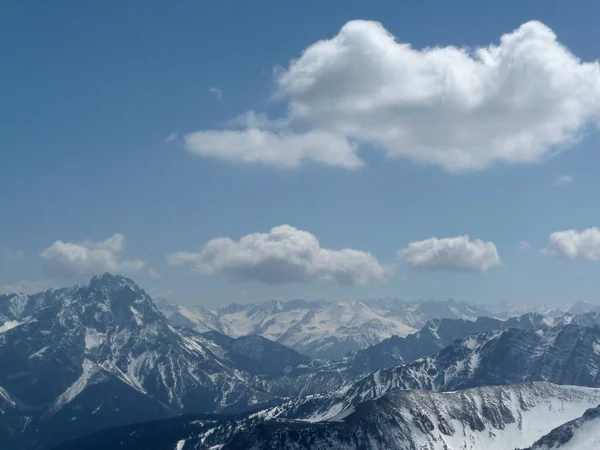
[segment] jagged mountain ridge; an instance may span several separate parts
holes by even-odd
[[[37,447],[98,429],[161,418],[189,412],[236,412],[280,402],[280,398],[269,392],[268,379],[283,375],[285,367],[310,363],[310,358],[259,336],[252,336],[233,339],[215,332],[203,334],[175,329],[157,309],[149,296],[132,281],[123,277],[106,274],[92,278],[90,285],[49,291],[28,296],[14,294],[0,296],[0,359],[3,369],[0,373],[0,436],[17,448],[26,444]],[[293,384],[287,394],[296,392]],[[286,391],[279,382],[278,389]]]
[[[64,424],[76,416],[78,433],[89,432],[96,429],[193,412],[235,412],[283,401],[286,397],[327,392],[356,379],[371,368],[354,362],[353,358],[332,362],[313,360],[257,335],[232,339],[213,331],[200,334],[187,329],[177,329],[168,323],[147,294],[132,281],[123,277],[106,274],[92,278],[90,284],[48,291],[28,296],[16,294],[0,296],[0,360],[9,362],[10,368],[0,375],[0,387],[3,393],[0,404],[3,413],[0,428],[11,439],[21,439],[23,427],[26,435],[43,436],[50,441],[61,438]],[[411,352],[409,343],[407,354],[396,362],[401,362],[423,352],[436,352],[426,346]],[[470,323],[459,322],[448,327],[469,327]],[[437,345],[442,347],[445,337],[435,336]],[[444,325],[433,323],[437,331],[444,329]]]
[[[512,328],[531,330],[547,329],[554,325],[555,321],[549,321],[541,314],[529,313],[518,317],[514,317],[504,320],[486,317],[479,317],[475,320],[457,319],[434,319],[425,324],[421,330],[405,337],[393,336],[384,340],[377,344],[348,354],[342,361],[344,366],[351,368],[358,374],[401,365],[426,356],[434,355],[456,340],[470,335]],[[595,323],[591,318],[587,323]]]
[[[24,428],[27,440],[35,446],[44,439],[50,442],[73,437],[77,434],[136,421],[157,419],[182,413],[243,411],[286,401],[285,406],[268,410],[272,416],[292,414],[306,407],[305,400],[288,401],[286,397],[340,390],[372,368],[393,366],[424,354],[434,353],[454,338],[478,331],[506,327],[509,323],[546,334],[550,325],[542,316],[531,315],[505,322],[487,319],[473,321],[455,320],[433,321],[413,337],[391,339],[366,350],[370,353],[367,365],[360,351],[334,362],[313,360],[257,335],[233,338],[214,332],[199,333],[170,325],[145,292],[129,279],[107,274],[93,278],[89,285],[48,291],[28,296],[14,294],[0,296],[0,361],[9,361],[8,369],[0,374],[0,438],[12,440],[19,449]],[[594,327],[599,314],[591,313],[585,316],[570,318],[556,323],[571,323],[576,327]],[[327,395],[318,395],[313,400],[328,399]],[[229,307],[230,314],[241,308]]]
[[[600,394],[600,390],[566,386],[558,386],[543,382],[536,382],[506,386],[489,386],[448,393],[414,390],[389,393],[375,400],[363,402],[342,417],[325,422],[311,423],[279,420],[260,424],[240,432],[223,446],[221,450],[282,450],[287,449],[326,450],[355,450],[368,448],[375,450],[445,450],[450,449],[473,450],[500,450],[513,449],[528,445],[553,427],[577,416],[596,401]],[[181,449],[194,448],[192,440],[189,447],[184,444]]]
[[[570,324],[542,330],[526,330],[513,328],[470,336],[455,342],[434,356],[428,357],[397,367],[375,371],[355,382],[330,393],[291,401],[274,408],[266,414],[271,417],[283,417],[316,421],[329,419],[364,401],[375,399],[391,391],[406,389],[418,389],[448,391],[488,385],[506,385],[529,381],[547,381],[559,384],[568,384],[600,388],[600,326],[585,327]]]
[[[345,414],[328,421],[315,423],[281,419],[267,421],[255,420],[261,414],[252,414],[244,418],[191,417],[125,427],[86,437],[60,446],[57,450],[103,450],[107,448],[137,450],[200,450],[204,449],[237,450],[287,449],[348,450],[352,449],[407,450],[450,450],[513,449],[529,445],[556,426],[577,417],[600,398],[600,390],[570,386],[559,386],[544,382],[530,382],[509,386],[480,387],[447,393],[427,391],[397,391],[360,404]]]
[[[357,382],[326,395],[318,395],[292,401],[252,414],[244,419],[224,425],[202,422],[203,431],[198,429],[195,438],[193,432],[188,436],[180,435],[178,442],[183,439],[190,445],[196,445],[200,442],[209,445],[227,442],[233,434],[246,432],[250,430],[257,430],[264,435],[289,426],[295,432],[305,429],[315,430],[330,429],[331,423],[323,425],[323,421],[338,421],[350,416],[366,402],[371,402],[388,395],[405,395],[414,389],[423,390],[453,391],[474,386],[508,384],[518,384],[524,381],[549,379],[558,383],[599,386],[598,372],[600,328],[596,325],[587,327],[571,324],[565,325],[561,323],[553,328],[530,330],[511,329],[470,336],[454,343],[435,356],[422,359],[409,364],[391,369],[380,370],[364,377]],[[530,445],[547,431],[541,430],[529,442],[519,441],[514,446]],[[338,441],[334,440],[336,446],[323,448],[343,448]],[[211,437],[221,437],[221,441],[210,441]],[[315,426],[305,422],[319,422]],[[303,423],[296,423],[296,419],[302,419]],[[317,438],[311,434],[311,439]]]

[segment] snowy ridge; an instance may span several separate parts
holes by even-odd
[[[503,386],[483,387],[448,393],[424,391],[400,391],[385,395],[379,399],[362,403],[344,417],[334,422],[304,423],[280,421],[260,424],[240,433],[224,446],[224,450],[250,449],[254,450],[269,449],[321,449],[428,450],[446,450],[450,449],[473,450],[502,450],[520,448],[529,445],[557,425],[578,416],[600,398],[600,390],[569,386],[558,386],[542,382]]]
[[[303,399],[296,399],[275,407],[264,413],[272,417],[283,417],[315,421],[327,420],[338,415],[362,402],[378,398],[391,391],[410,389],[449,391],[478,386],[515,384],[526,381],[548,381],[559,384],[568,384],[595,387],[600,387],[600,355],[597,350],[600,346],[600,327],[579,327],[574,324],[546,330],[533,330],[511,329],[475,335],[457,341],[434,356],[424,358],[405,365],[376,371],[351,384],[346,385],[330,393],[310,396]]]

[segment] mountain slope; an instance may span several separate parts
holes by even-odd
[[[340,450],[362,449],[385,450],[439,450],[454,449],[469,450],[502,450],[519,448],[530,444],[553,427],[579,415],[600,397],[599,390],[537,382],[503,387],[499,386],[475,388],[451,393],[442,393],[426,391],[400,391],[385,395],[379,399],[362,403],[344,417],[326,422],[312,423],[277,421],[261,424],[240,433],[224,446],[223,450],[333,449]]]
[[[181,332],[170,325],[145,292],[127,278],[106,274],[92,278],[90,285],[49,291],[29,296],[15,294],[0,296],[0,393],[0,435],[13,442],[14,448],[21,448],[22,439],[40,447],[92,431],[124,424],[163,418],[182,413],[237,412],[282,401],[269,392],[268,379],[282,375],[288,365],[300,365],[310,362],[309,358],[259,336],[234,339],[212,332],[205,335],[187,331]],[[278,382],[279,392],[286,392],[285,386]],[[289,385],[292,395],[296,387]]]
[[[588,409],[581,417],[573,420],[559,426],[537,441],[527,450],[549,450],[553,449],[568,450],[572,450],[595,449],[600,448],[600,406]]]
[[[355,382],[330,393],[294,400],[273,408],[268,414],[272,417],[283,417],[316,421],[328,419],[345,411],[361,402],[377,398],[393,390],[416,389],[447,391],[487,385],[506,385],[529,381],[548,381],[553,383],[600,387],[600,327],[582,327],[575,325],[567,325],[542,331],[522,330],[514,328],[471,336],[455,342],[436,355],[394,368],[378,370]]]
[[[269,422],[252,420],[256,413],[245,418],[185,417],[120,428],[82,438],[61,446],[55,450],[101,450],[110,449],[149,450],[199,450],[209,448],[226,450],[297,449],[339,449],[451,450],[512,449],[529,445],[554,427],[578,416],[600,399],[600,390],[569,386],[558,386],[543,382],[532,382],[509,386],[482,387],[447,393],[424,391],[399,391],[388,394],[378,399],[362,403],[343,416],[324,422],[312,423],[280,419]]]
[[[502,320],[486,317],[480,317],[475,320],[455,319],[435,319],[425,324],[421,330],[405,337],[393,336],[384,340],[377,344],[351,353],[343,359],[345,366],[349,367],[356,373],[366,373],[385,368],[389,368],[404,364],[426,356],[434,355],[457,339],[463,338],[470,335],[512,328],[516,328],[528,330],[541,330],[550,328],[544,317],[538,314],[529,313],[518,317]]]

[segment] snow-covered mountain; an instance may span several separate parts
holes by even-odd
[[[256,305],[241,305],[233,304],[223,308],[211,311],[200,307],[188,307],[162,301],[157,305],[172,324],[190,326],[199,331],[213,329],[234,337],[249,335],[259,335],[287,346],[312,357],[330,359],[340,358],[351,351],[367,347],[393,335],[405,336],[417,330],[394,318],[389,318],[363,303],[355,300],[329,301],[314,301],[295,300],[291,301],[271,301]]]
[[[269,380],[283,375],[288,366],[302,366],[311,362],[308,357],[259,336],[252,336],[235,339],[214,332],[199,334],[190,330],[180,331],[174,328],[156,308],[149,296],[132,281],[123,277],[106,274],[92,278],[89,285],[48,291],[30,296],[15,294],[0,296],[0,436],[15,447],[45,445],[99,429],[187,413],[218,412],[231,413],[280,402],[279,398],[269,392]],[[291,383],[289,392],[279,381],[276,389],[289,395],[295,393],[296,385]]]
[[[331,393],[294,400],[273,408],[268,414],[272,417],[283,417],[316,421],[329,419],[348,410],[361,402],[378,398],[391,391],[407,389],[420,389],[440,391],[449,391],[487,385],[508,385],[528,381],[548,381],[554,383],[596,387],[600,387],[600,326],[585,327],[571,324],[542,330],[526,330],[514,328],[475,335],[456,341],[434,356],[427,357],[402,366],[376,371]]]
[[[286,301],[270,301],[255,305],[232,304],[223,308],[210,310],[197,306],[181,306],[161,298],[156,304],[172,324],[190,327],[200,332],[215,330],[230,336],[259,335],[287,346],[314,358],[327,359],[339,359],[350,353],[369,347],[393,336],[404,337],[414,333],[436,320],[447,319],[474,321],[479,318],[507,320],[518,316],[530,314],[548,325],[568,322],[571,316],[598,313],[599,306],[581,302],[558,309],[539,308],[538,313],[528,313],[525,307],[518,308],[505,303],[497,305],[473,305],[451,299],[443,301],[433,300],[408,302],[393,298],[379,298],[362,302],[354,300],[330,301],[321,300],[315,301],[296,300]]]
[[[232,305],[217,311],[184,308],[161,302],[161,309],[169,316],[171,323],[141,288],[127,278],[106,274],[93,277],[89,284],[48,291],[32,295],[10,294],[0,295],[0,439],[6,449],[44,449],[53,444],[99,430],[186,414],[259,412],[220,425],[221,419],[197,419],[205,431],[196,431],[208,444],[271,420],[294,420],[325,421],[351,415],[359,404],[379,399],[395,391],[409,389],[447,391],[487,385],[507,385],[536,380],[600,388],[600,312],[554,318],[531,314],[503,321],[491,318],[431,320],[417,333],[380,340],[387,333],[397,334],[400,322],[361,302],[271,302],[257,306]],[[377,343],[336,360],[315,360],[280,343],[288,342],[309,352],[339,352],[343,349]]]
[[[501,327],[500,321],[481,319],[477,321],[447,320],[431,322],[422,332],[405,339],[397,337],[336,361],[314,360],[282,345],[255,334],[234,338],[212,330],[202,333],[170,324],[144,291],[127,278],[107,274],[93,278],[89,284],[28,295],[13,294],[0,296],[0,359],[4,369],[0,373],[0,437],[5,435],[14,442],[42,440],[53,442],[96,430],[130,423],[164,418],[183,413],[235,413],[312,394],[323,394],[349,384],[373,369],[392,367],[424,355],[434,354],[454,339],[474,332]],[[327,323],[348,314],[347,329],[352,328],[351,316],[358,310],[362,319],[370,314],[364,305],[346,302],[337,310],[328,303],[322,317],[312,310],[305,324],[323,320]],[[260,308],[250,315],[244,307],[230,307],[221,311],[221,316],[234,324],[233,315],[269,318],[268,308]],[[190,326],[189,317],[197,321],[190,311],[178,307],[167,312],[174,323]],[[209,330],[221,323],[211,311],[200,311]],[[289,303],[269,305],[273,313],[289,308],[296,313],[300,305]],[[261,324],[263,330],[274,330],[266,321]],[[74,430],[72,434],[65,434],[65,429]],[[230,332],[224,325],[218,330]],[[169,305],[162,302],[164,312]],[[388,358],[379,357],[387,351]]]
[[[409,302],[394,298],[378,298],[365,301],[368,306],[386,317],[394,318],[414,328],[420,329],[428,322],[435,319],[456,319],[473,320],[479,316],[496,317],[489,308],[482,305],[474,305],[452,299],[442,301],[433,299]]]
[[[415,390],[394,392],[373,400],[364,402],[342,415],[325,422],[312,423],[281,420],[261,423],[239,433],[220,449],[224,450],[301,450],[357,450],[361,449],[384,450],[503,450],[520,448],[529,445],[553,428],[578,416],[600,399],[600,390],[569,386],[558,386],[543,382],[536,382],[505,386],[489,386],[448,393]],[[180,449],[194,448],[194,442],[184,440]],[[596,447],[572,447],[582,450]]]
[[[125,427],[86,437],[61,446],[56,450],[94,450],[117,449],[140,450],[218,450],[289,450],[360,450],[365,449],[398,450],[510,450],[528,446],[557,426],[578,417],[600,399],[600,390],[573,386],[559,386],[544,382],[529,382],[508,386],[489,386],[444,393],[418,390],[394,391],[374,400],[367,401],[328,421],[312,422],[281,419],[268,420],[259,413],[235,419],[193,417],[167,420]],[[582,449],[590,449],[596,447],[572,447]]]
[[[596,449],[600,448],[600,406],[588,409],[582,416],[559,426],[537,441],[528,450],[550,450],[554,449],[561,450],[579,450]]]
[[[504,314],[494,313],[483,307],[471,305],[450,299],[445,301],[429,300],[418,302],[406,302],[393,298],[362,301],[353,300],[331,301],[307,301],[303,300],[281,301],[270,301],[256,305],[242,305],[234,304],[215,310],[210,310],[197,306],[181,306],[162,299],[156,304],[172,324],[189,326],[199,331],[215,330],[234,337],[253,334],[268,338],[315,358],[338,359],[350,352],[359,350],[375,344],[393,336],[403,337],[415,332],[434,319],[459,319],[472,321],[479,317],[500,317]]]
[[[482,410],[491,417],[504,418],[505,410],[493,402],[496,397],[492,393],[515,392],[511,386],[525,382],[525,386],[541,386],[538,392],[545,392],[548,380],[558,384],[600,387],[600,326],[560,325],[552,328],[510,329],[474,335],[458,340],[434,356],[421,359],[402,366],[377,371],[329,393],[290,400],[284,403],[223,424],[213,421],[193,421],[198,425],[178,434],[178,442],[183,439],[192,448],[204,448],[200,444],[213,445],[227,443],[233,435],[239,434],[230,448],[250,448],[248,439],[254,440],[283,430],[284,442],[291,445],[290,436],[295,439],[307,429],[306,442],[318,442],[324,446],[315,448],[389,448],[373,446],[361,447],[365,442],[348,440],[353,434],[341,425],[342,434],[328,434],[332,427],[339,431],[338,421],[355,426],[352,418],[361,417],[358,423],[385,436],[397,433],[413,433],[413,429],[388,429],[370,421],[369,417],[378,417],[377,409],[391,398],[400,398],[403,406],[414,392],[420,392],[417,403],[437,406],[440,402],[437,392],[455,392],[462,389],[489,386],[510,386],[505,388],[490,387],[469,392],[487,392],[482,403],[474,400],[455,409],[462,411],[459,419],[452,415],[450,410],[440,410],[438,424],[449,414],[448,424],[455,430],[462,430],[466,423],[478,423],[470,414]],[[524,433],[534,425],[523,426],[523,416],[511,412],[510,424],[517,420],[516,432],[521,440],[507,441],[519,448],[530,445],[554,426],[578,416],[579,412],[571,417],[544,417],[543,422],[552,426],[528,434]],[[501,442],[506,442],[502,430],[507,426],[500,421],[492,427],[480,427],[477,439],[469,437],[469,442],[481,443],[484,435],[502,436]],[[423,415],[404,415],[400,418],[392,415],[392,424],[412,423],[430,429]],[[257,448],[280,448],[278,441],[267,440]],[[434,429],[427,431],[427,442],[450,442],[432,435]],[[596,401],[592,395],[590,402],[581,408],[593,407]],[[496,394],[501,398],[515,399],[514,395]],[[565,405],[561,399],[557,411],[564,411]],[[520,320],[523,325],[529,318],[537,316],[528,315]],[[375,409],[368,409],[365,405],[377,405]],[[541,410],[535,410],[534,418],[541,414]],[[289,448],[304,448],[300,444]],[[360,411],[369,413],[355,416]],[[598,392],[584,389],[580,392]],[[530,324],[536,324],[537,320],[530,320]],[[429,412],[424,416],[431,417],[433,413]],[[408,438],[402,434],[403,442]]]
[[[385,368],[389,368],[405,364],[426,356],[434,355],[456,340],[470,335],[512,328],[531,330],[545,330],[556,324],[556,320],[550,320],[538,314],[529,313],[521,316],[503,320],[486,317],[480,317],[475,320],[455,319],[435,319],[425,324],[421,330],[405,337],[393,336],[367,348],[350,353],[338,363],[338,367],[344,366],[347,370],[352,369],[356,374],[371,372]],[[591,319],[586,323],[592,323]]]

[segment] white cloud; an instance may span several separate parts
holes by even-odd
[[[592,227],[581,231],[575,230],[567,230],[555,232],[551,234],[547,245],[541,252],[547,256],[559,258],[574,259],[580,259],[592,261],[600,260],[600,228],[596,227]]]
[[[0,286],[0,294],[13,293],[33,294],[50,289],[53,289],[59,287],[54,283],[47,280],[22,280],[17,282],[1,285]]]
[[[148,275],[152,278],[159,279],[157,278],[161,278],[160,274],[154,269],[150,267],[147,271]]]
[[[270,284],[327,282],[345,285],[362,284],[385,281],[392,273],[394,267],[382,265],[374,256],[367,252],[353,249],[334,250],[321,247],[317,238],[312,234],[287,225],[272,228],[268,233],[255,233],[244,236],[237,242],[229,238],[219,238],[209,241],[199,253],[181,252],[173,253],[167,257],[167,263],[177,266],[193,264],[200,273],[207,275],[219,275],[232,280],[255,280]]]
[[[525,240],[521,240],[519,244],[518,250],[526,250],[531,248],[531,244],[527,241]]]
[[[328,165],[355,168],[361,166],[363,162],[355,155],[355,146],[342,136],[320,131],[311,131],[302,134],[264,130],[257,128],[247,128],[249,129],[217,131],[213,130],[195,132],[184,136],[185,147],[188,152],[203,156],[223,159],[231,162],[250,163],[256,163],[288,168],[296,167],[307,161],[313,161]]]
[[[458,236],[458,237],[438,239],[434,237],[426,240],[410,243],[408,247],[399,251],[398,256],[404,259],[413,267],[426,270],[437,271],[464,272],[474,272],[485,273],[490,267],[502,264],[497,249],[493,242],[486,242],[479,240],[470,241],[468,236]]]
[[[7,253],[6,255],[8,259],[21,259],[25,258],[25,254],[23,250],[17,250],[8,252]]]
[[[173,142],[178,139],[179,135],[179,132],[176,131],[171,133],[165,138],[163,142],[166,144]]]
[[[424,163],[438,165],[450,172],[484,169],[499,163],[532,163],[542,161],[557,151],[575,142],[586,125],[592,123],[597,125],[600,111],[600,64],[581,61],[559,42],[552,30],[540,22],[532,21],[501,37],[499,43],[473,49],[450,46],[418,49],[396,40],[380,23],[367,21],[350,21],[332,39],[319,41],[310,46],[286,68],[276,71],[274,96],[287,103],[287,115],[277,120],[288,125],[287,134],[273,132],[262,126],[230,130],[203,130],[187,136],[187,149],[199,155],[217,157],[231,161],[252,162],[289,167],[308,161],[344,167],[359,166],[358,148],[381,147],[389,157],[404,157]]]
[[[223,95],[223,90],[217,87],[210,87],[209,90],[209,92],[215,95],[218,100],[221,100]]]
[[[66,242],[58,240],[41,252],[40,256],[44,259],[46,269],[53,274],[64,276],[74,276],[91,275],[103,272],[137,272],[146,266],[146,262],[139,260],[127,260],[121,261],[118,255],[124,248],[125,237],[121,234],[115,234],[104,241],[98,242],[86,241],[79,243]]]
[[[568,174],[563,174],[565,175],[560,175],[556,177],[555,182],[555,184],[560,185],[569,184],[573,182],[574,180],[572,176]]]

